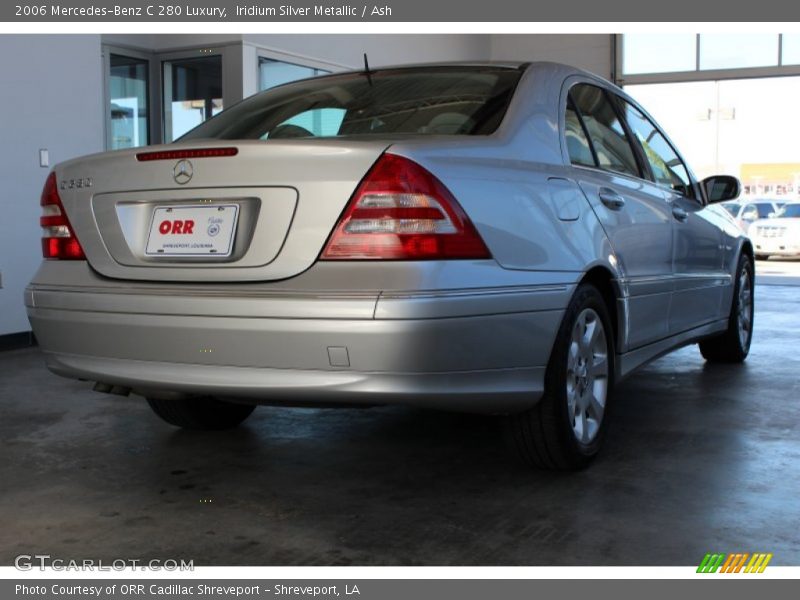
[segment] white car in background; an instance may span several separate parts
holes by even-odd
[[[721,204],[733,217],[743,232],[748,233],[750,227],[752,223],[760,219],[767,219],[776,214],[784,203],[769,199],[753,199],[751,200],[738,200]]]
[[[756,259],[765,260],[771,256],[794,257],[800,257],[800,202],[793,202],[785,205],[771,218],[757,220],[753,222],[749,230],[749,234],[755,249]]]

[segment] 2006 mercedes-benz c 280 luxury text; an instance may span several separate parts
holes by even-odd
[[[203,123],[172,145],[103,153],[59,164],[48,177],[41,199],[44,261],[26,292],[27,312],[50,369],[59,375],[96,381],[98,391],[141,394],[160,417],[181,428],[216,429],[236,426],[260,403],[329,406],[396,403],[504,415],[512,441],[526,461],[545,468],[581,468],[597,453],[606,428],[614,384],[643,363],[695,341],[707,361],[740,362],[747,356],[753,331],[753,246],[718,202],[738,196],[739,181],[723,175],[698,182],[670,140],[643,108],[617,87],[591,74],[553,63],[494,63],[411,66],[330,75],[287,84],[252,96]]]

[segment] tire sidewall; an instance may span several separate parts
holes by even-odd
[[[729,326],[735,334],[735,339],[742,356],[746,356],[749,352],[752,341],[754,329],[755,303],[755,273],[754,262],[746,253],[742,253],[739,259],[737,267],[730,318]],[[738,323],[740,283],[742,271],[747,270],[750,283],[751,302],[750,303],[750,330],[747,343],[743,348],[738,333]]]

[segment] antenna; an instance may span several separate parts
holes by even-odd
[[[373,86],[371,72],[369,66],[368,60],[367,53],[363,53],[364,65],[364,70],[371,88]]]

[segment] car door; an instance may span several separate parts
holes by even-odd
[[[673,263],[674,281],[673,298],[669,313],[669,334],[675,334],[709,322],[719,318],[724,286],[730,284],[730,278],[723,270],[724,257],[723,236],[718,214],[706,208],[701,192],[685,164],[667,138],[653,121],[629,101],[621,99],[626,121],[640,147],[654,182],[664,190],[673,221]]]
[[[565,118],[565,141],[576,178],[604,229],[614,251],[619,270],[623,275],[620,281],[628,307],[628,338],[621,346],[622,350],[633,349],[669,336],[668,316],[672,289],[673,236],[671,207],[666,202],[663,189],[644,178],[643,163],[637,156],[629,134],[607,89],[588,83],[578,83],[569,89]]]

